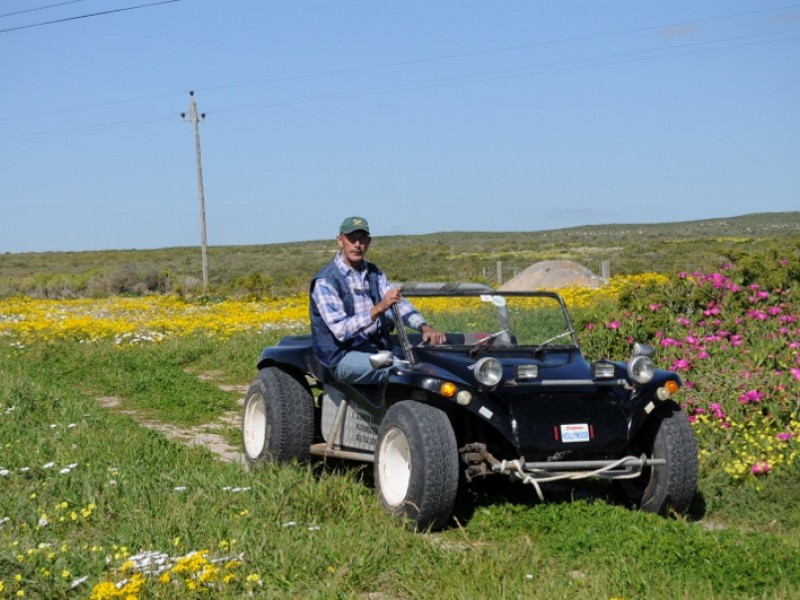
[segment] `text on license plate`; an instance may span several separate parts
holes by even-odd
[[[560,427],[561,438],[564,443],[581,442],[585,442],[590,440],[589,424],[562,424]]]

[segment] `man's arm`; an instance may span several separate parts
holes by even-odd
[[[378,279],[380,292],[385,302],[387,293],[396,292],[398,300],[397,302],[400,315],[403,321],[410,327],[416,329],[421,332],[423,341],[436,345],[444,344],[446,340],[444,333],[441,332],[428,325],[424,318],[409,301],[402,298],[400,291],[395,288],[390,288],[388,281],[384,274],[381,272]],[[393,313],[389,316],[393,319]]]

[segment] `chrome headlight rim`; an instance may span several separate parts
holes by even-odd
[[[503,371],[500,361],[493,357],[484,357],[477,361],[474,368],[474,374],[476,379],[481,385],[492,388],[499,384],[502,379]]]
[[[632,358],[628,363],[627,368],[627,372],[630,379],[639,384],[645,384],[651,381],[655,375],[656,367],[651,358],[643,355],[639,355]]]

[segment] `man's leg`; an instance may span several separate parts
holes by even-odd
[[[378,385],[384,382],[389,376],[389,368],[375,369],[369,363],[370,353],[355,351],[350,351],[345,354],[334,370],[334,376],[337,380],[355,385]]]

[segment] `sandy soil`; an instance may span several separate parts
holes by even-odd
[[[232,428],[240,428],[241,420],[241,411],[231,411],[225,414],[216,421],[191,427],[183,427],[157,421],[145,416],[138,411],[121,408],[121,399],[114,397],[101,397],[97,400],[103,407],[129,416],[142,426],[161,432],[168,438],[192,446],[202,446],[219,456],[220,461],[245,464],[240,445],[233,446],[221,435],[220,431]],[[219,389],[240,393],[239,405],[243,405],[247,386],[233,386],[218,384]],[[195,375],[206,381],[213,381],[217,373],[201,373]]]

